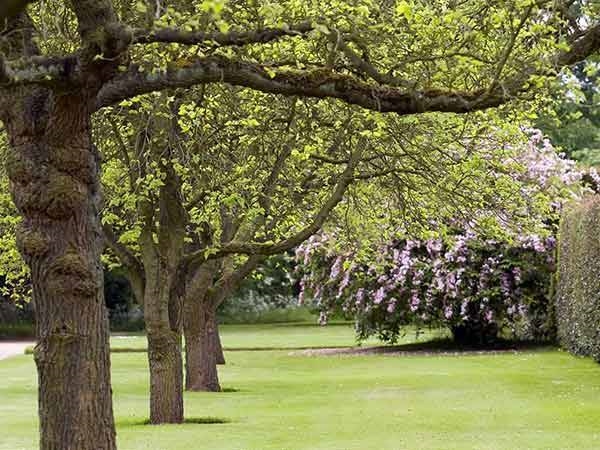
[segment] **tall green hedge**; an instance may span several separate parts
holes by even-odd
[[[558,278],[556,288],[556,315],[558,339],[561,344],[571,352],[580,355],[591,356],[600,362],[600,196],[595,195],[586,198],[579,203],[568,206],[563,213],[560,232]]]

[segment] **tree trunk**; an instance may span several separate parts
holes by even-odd
[[[12,194],[16,205],[23,217],[17,236],[19,248],[31,270],[38,342],[35,349],[39,388],[40,450],[115,450],[116,446],[111,394],[108,320],[103,295],[103,273],[100,258],[103,243],[99,217],[101,194],[99,179],[99,156],[92,143],[90,129],[89,99],[76,92],[60,96],[40,88],[22,88],[21,92],[12,93],[9,111],[4,111],[2,119],[7,129],[12,150],[7,159]]]
[[[226,361],[225,359],[219,331],[218,321],[216,319],[216,313],[215,318],[213,338],[215,341],[216,355],[217,365],[225,365]]]
[[[209,302],[194,300],[186,303],[185,326],[184,326],[186,342],[186,389],[193,391],[204,391],[217,392],[221,390],[218,377],[217,364],[218,349],[216,344],[220,341],[215,338],[216,329],[216,310]]]
[[[182,304],[182,298],[178,289],[168,288],[177,285],[177,276],[169,268],[160,264],[152,270],[147,270],[147,283],[145,293],[144,307],[148,344],[148,353],[150,377],[150,424],[183,423],[183,379],[181,310]]]
[[[165,182],[160,188],[158,208],[147,200],[140,200],[139,208],[144,222],[139,239],[144,269],[144,313],[148,342],[148,352],[150,376],[150,420],[151,424],[174,423],[182,423],[184,419],[183,390],[182,333],[183,296],[185,292],[185,272],[179,268],[183,251],[185,232],[185,210],[181,202],[180,187],[182,183],[170,163],[170,146],[164,154],[156,146],[152,147],[153,156],[161,155],[160,165],[165,177]]]
[[[175,423],[183,423],[183,372],[181,352],[181,338],[180,334],[171,330],[157,331],[148,329],[148,351],[150,374],[150,424]]]

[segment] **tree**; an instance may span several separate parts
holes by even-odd
[[[573,66],[571,72],[564,75],[553,96],[554,101],[541,116],[538,120],[538,125],[550,138],[554,144],[562,149],[569,157],[590,165],[598,165],[600,161],[600,113],[598,85],[598,63],[591,59]]]
[[[554,74],[555,68],[576,63],[600,47],[600,26],[592,21],[594,10],[586,11],[585,31],[569,25],[569,2],[503,2],[493,5],[478,1],[457,3],[435,2],[336,2],[315,4],[295,1],[262,4],[208,1],[178,4],[159,20],[154,20],[159,4],[111,0],[35,1],[26,12],[12,9],[0,36],[3,56],[0,65],[0,117],[6,129],[12,151],[7,161],[13,199],[24,219],[18,233],[19,247],[32,272],[33,296],[38,318],[36,357],[40,387],[41,450],[65,448],[90,449],[115,449],[106,312],[102,301],[100,253],[103,245],[99,214],[101,195],[99,180],[100,160],[90,135],[91,115],[97,110],[143,93],[210,83],[228,83],[277,94],[337,99],[375,111],[409,115],[432,111],[462,113],[498,106],[540,83],[540,77]],[[157,67],[144,65],[144,49],[170,44],[190,49],[186,57]],[[233,249],[254,255],[272,252],[277,248],[267,243],[242,244],[233,240],[216,253],[222,255]],[[44,17],[63,13],[65,32],[46,33]],[[28,2],[15,2],[19,8]]]
[[[176,343],[181,325],[177,319],[170,326],[165,315],[161,326],[157,322],[160,310],[172,312],[179,311],[181,298],[185,298],[183,327],[186,340],[186,388],[193,390],[220,391],[216,365],[219,343],[216,327],[216,309],[268,255],[287,251],[317,232],[352,184],[383,175],[403,172],[393,143],[371,131],[379,126],[355,108],[295,99],[274,102],[273,97],[235,88],[210,87],[185,99],[177,93],[169,99],[143,97],[127,103],[129,113],[116,120],[108,115],[105,125],[116,139],[107,139],[107,155],[113,155],[105,166],[109,207],[104,212],[109,246],[126,267],[130,278],[144,304],[149,338],[151,379],[166,383],[181,379],[181,363],[173,363],[169,376],[155,372],[152,347],[158,330],[170,329]],[[243,256],[245,246],[264,245],[261,255]],[[163,255],[160,259],[173,262],[157,271],[150,257],[156,254]],[[171,361],[179,360],[179,349],[175,343],[169,351]],[[176,388],[174,404],[181,405],[181,389]],[[159,286],[165,295],[149,290],[149,286]],[[150,117],[166,117],[168,122],[156,120]],[[122,184],[123,173],[129,174],[127,182]],[[165,371],[166,363],[158,364]]]

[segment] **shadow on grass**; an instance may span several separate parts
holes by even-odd
[[[240,392],[240,389],[235,388],[231,387],[225,387],[221,389],[221,393],[235,393]]]
[[[533,351],[548,351],[557,348],[551,343],[544,343],[528,341],[521,341],[499,340],[493,343],[482,345],[471,345],[458,343],[449,338],[441,338],[426,341],[396,345],[358,347],[350,348],[330,348],[306,350],[297,353],[299,354],[312,355],[397,355],[409,356],[412,355],[418,356],[429,355],[460,355],[497,353],[508,352]]]
[[[186,425],[204,425],[223,424],[227,424],[232,422],[232,420],[226,418],[214,417],[192,417],[188,418],[185,418],[183,423],[177,424],[166,423],[160,424],[152,424],[149,419],[140,420],[136,421],[121,423],[120,426],[151,426],[155,427],[160,426],[170,426],[177,425],[175,426]]]
[[[242,392],[240,389],[232,387],[224,387],[219,391],[215,391],[193,390],[186,390],[187,395],[188,394],[211,394],[230,393],[235,393]]]
[[[468,352],[475,351],[501,351],[536,350],[553,348],[550,343],[543,343],[531,341],[514,341],[501,339],[491,343],[482,345],[457,343],[450,338],[441,338],[420,342],[410,343],[398,345],[374,347],[382,352],[391,351],[429,351],[433,352],[438,351]]]

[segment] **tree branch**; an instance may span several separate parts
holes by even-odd
[[[263,262],[268,258],[264,255],[252,255],[247,260],[247,261],[236,269],[228,273],[217,282],[210,291],[210,300],[214,302],[215,306],[219,306],[228,296],[236,290],[244,279],[251,273]]]
[[[118,23],[118,19],[113,7],[112,0],[70,0],[71,7],[77,17],[79,34],[84,42],[95,41],[101,37],[97,35],[99,30],[106,28],[111,24]]]
[[[237,61],[223,57],[212,57],[200,58],[183,68],[172,68],[162,73],[142,73],[134,66],[104,86],[98,96],[97,108],[109,106],[129,97],[168,88],[189,87],[198,84],[221,82],[247,87],[269,93],[320,98],[334,98],[372,110],[383,112],[395,112],[401,115],[407,115],[426,112],[441,112],[464,113],[498,106],[509,101],[517,94],[525,91],[529,76],[535,74],[534,70],[524,70],[518,76],[492,84],[491,88],[468,91],[447,91],[436,89],[412,90],[368,83],[358,80],[352,75],[336,73],[327,69],[299,70],[268,70],[256,63]],[[562,52],[555,56],[552,62],[559,66],[572,65],[600,49],[600,25],[593,26],[583,35],[573,41],[570,50]],[[543,74],[549,74],[557,67],[552,67]]]
[[[513,32],[509,41],[503,51],[493,79],[488,89],[488,92],[497,86],[503,71],[513,50],[517,40],[518,36],[522,30],[533,9],[534,4],[533,3],[528,6],[523,14],[517,27]]]
[[[592,54],[597,53],[600,48],[600,23],[589,28],[586,32],[572,40],[568,51],[562,52],[555,58],[556,63],[558,67],[570,66],[581,61]]]
[[[119,63],[119,55],[124,55],[133,39],[133,33],[131,29],[119,21],[113,5],[113,0],[70,0],[71,7],[77,17],[78,31],[83,43],[83,47],[80,53],[84,66],[99,74],[105,76],[104,71],[98,70],[98,65],[111,66],[114,71]],[[94,64],[88,67],[90,63]],[[111,74],[112,70],[107,72]]]
[[[361,172],[354,175],[354,180],[369,180],[386,176],[392,174],[409,174],[424,177],[427,175],[424,171],[407,169],[393,168],[385,169],[367,172]]]
[[[105,85],[98,95],[97,107],[100,108],[112,105],[130,97],[168,88],[188,87],[198,84],[221,82],[252,88],[264,92],[286,95],[295,95],[319,98],[336,98],[372,110],[383,112],[394,112],[405,115],[430,111],[463,113],[469,111],[497,106],[507,101],[504,90],[497,89],[490,95],[484,96],[486,91],[458,92],[434,90],[412,91],[386,86],[379,86],[363,82],[350,75],[339,74],[326,69],[318,69],[310,71],[269,71],[257,64],[231,60],[223,57],[199,58],[194,64],[185,68],[169,70],[165,73],[141,73],[136,66]]]
[[[134,31],[134,37],[133,42],[137,44],[160,43],[177,43],[187,45],[210,44],[215,44],[219,46],[242,46],[251,44],[268,43],[279,39],[283,37],[296,36],[306,34],[314,29],[312,22],[305,21],[300,23],[280,28],[268,28],[243,32],[235,31],[224,33],[191,32],[183,31],[177,28],[167,28],[147,31],[149,30],[138,29]]]
[[[232,241],[211,253],[204,250],[192,253],[186,257],[186,263],[194,265],[209,259],[220,258],[233,253],[238,253],[252,255],[271,255],[281,253],[295,247],[320,230],[332,211],[343,199],[348,186],[353,182],[355,169],[360,160],[360,152],[352,157],[347,166],[339,178],[334,191],[313,218],[312,222],[292,236],[276,243],[263,243]]]
[[[135,192],[136,188],[136,179],[128,152],[128,148],[122,136],[117,123],[114,117],[111,114],[107,119],[112,129],[116,142],[117,146],[120,151],[122,158],[127,170],[127,172],[130,190],[131,193]]]
[[[334,46],[345,55],[353,66],[361,72],[380,84],[397,87],[402,86],[406,87],[410,85],[406,80],[400,79],[380,72],[369,62],[356,53],[345,41],[340,31],[338,30],[332,30],[328,35],[328,37]]]

